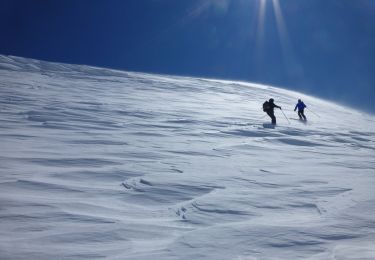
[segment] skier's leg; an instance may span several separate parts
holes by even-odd
[[[270,116],[272,120],[272,124],[276,124],[276,118],[273,112],[273,110],[270,114]]]
[[[272,120],[272,124],[276,124],[276,118],[273,114]]]
[[[276,124],[276,119],[273,112],[269,111],[267,113],[268,115],[271,119],[272,124]]]
[[[301,120],[302,120],[302,116],[303,112],[300,110],[298,110],[298,115]]]
[[[272,119],[272,114],[268,111],[266,112],[268,116]]]

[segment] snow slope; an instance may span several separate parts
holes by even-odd
[[[295,92],[256,84],[125,72],[84,66],[60,64],[0,55],[0,259],[318,259],[375,259],[375,117]],[[301,98],[320,118],[307,111],[308,125],[292,119],[290,125],[277,110],[278,126],[274,129],[264,128],[262,124],[270,122],[261,109],[261,103],[272,96],[290,118],[298,118],[293,110],[297,98]]]

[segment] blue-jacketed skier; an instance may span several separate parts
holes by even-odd
[[[300,119],[301,120],[307,121],[305,120],[307,120],[305,115],[304,114],[304,109],[307,107],[301,99],[298,99],[298,102],[295,107],[294,111],[296,111],[298,108],[298,115]]]

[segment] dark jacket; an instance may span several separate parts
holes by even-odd
[[[274,109],[275,107],[281,109],[281,107],[273,103],[274,102],[269,102],[269,110],[270,112],[274,112]]]
[[[298,108],[299,111],[304,110],[302,109],[306,108],[306,104],[305,106],[304,102],[300,101],[302,102],[298,102],[295,107],[294,111]]]

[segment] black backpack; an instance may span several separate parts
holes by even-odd
[[[266,112],[270,110],[270,108],[269,101],[265,101],[263,104],[263,111]]]

